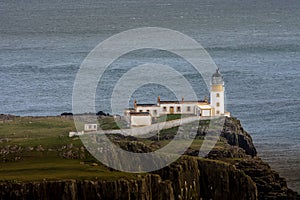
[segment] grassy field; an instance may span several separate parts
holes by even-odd
[[[123,177],[133,178],[138,175],[114,171],[101,164],[86,151],[81,141],[78,137],[70,138],[68,136],[69,131],[76,131],[72,118],[49,117],[16,117],[13,121],[0,124],[0,181],[7,180],[29,181],[34,180],[80,179],[94,179],[97,177],[103,179],[111,179]],[[154,150],[155,150],[168,144],[172,138],[168,139],[158,140],[152,138],[150,139],[137,139]],[[111,117],[101,120],[102,126],[108,128],[115,125]],[[176,133],[178,127],[160,131],[160,136],[170,135]],[[190,148],[199,149],[203,141],[202,139],[196,139]],[[177,118],[180,116],[172,116],[171,118]]]
[[[157,118],[158,119],[154,122],[157,123],[168,121],[180,119],[182,118],[192,116],[190,115],[174,114],[169,114],[167,115],[163,115]]]
[[[0,180],[3,181],[10,180],[23,181],[46,180],[76,179],[80,180],[87,179],[95,179],[99,178],[102,180],[112,180],[120,178],[134,178],[136,175],[122,172],[114,171],[112,172],[102,165],[94,166],[90,163],[84,163],[77,160],[73,160],[61,159],[53,157],[41,157],[33,159],[28,159],[21,161],[16,162],[0,163]]]
[[[0,159],[2,159],[0,165],[0,180],[23,180],[21,181],[31,180],[77,178],[92,178],[104,176],[108,178],[112,178],[118,176],[119,172],[107,173],[109,170],[100,164],[87,153],[81,158],[69,159],[63,158],[62,153],[69,151],[73,151],[79,149],[83,146],[79,138],[69,138],[68,135],[69,131],[74,131],[75,129],[73,120],[69,118],[51,117],[19,117],[11,122],[0,124],[0,152]]]

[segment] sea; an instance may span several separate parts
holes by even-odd
[[[233,116],[239,119],[244,127],[252,136],[260,157],[267,162],[283,176],[287,178],[289,186],[300,193],[300,96],[300,0],[132,0],[49,0],[0,0],[0,113],[24,116],[40,116],[59,115],[64,112],[72,112],[72,97],[73,87],[77,72],[86,57],[99,43],[116,34],[133,28],[150,27],[162,27],[178,31],[194,39],[202,45],[219,68],[224,78],[226,90],[226,106]],[[112,91],[118,79],[134,65],[152,61],[172,66],[177,69],[189,80],[199,97],[209,96],[209,91],[200,75],[193,71],[184,59],[165,51],[149,49],[122,55],[105,71],[105,77],[97,88],[96,109],[111,113],[109,106]],[[166,87],[155,84],[145,84],[133,93],[131,100],[136,97],[141,103],[155,103],[158,94],[165,100],[174,99],[173,93]]]

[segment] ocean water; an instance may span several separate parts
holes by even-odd
[[[202,0],[172,1],[166,0],[104,1],[40,1],[36,0],[20,1],[0,1],[0,113],[7,113],[17,115],[58,115],[63,112],[70,112],[72,108],[72,93],[75,77],[81,63],[90,51],[100,42],[114,34],[133,28],[155,26],[173,29],[184,33],[198,41],[210,54],[224,76],[226,86],[227,108],[234,116],[239,118],[245,128],[252,136],[261,157],[288,179],[288,185],[300,193],[300,129],[299,125],[300,97],[300,2],[296,0],[283,1],[279,0]],[[103,84],[98,86],[97,101],[97,109],[111,112],[107,107],[114,82],[126,72],[123,67],[150,61],[161,62],[181,69],[186,78],[190,80],[199,98],[209,94],[201,79],[184,60],[165,52],[149,50],[130,54],[119,59],[108,70]],[[165,100],[175,98],[166,88],[155,85],[145,85],[133,95],[141,102],[152,103],[160,93]]]

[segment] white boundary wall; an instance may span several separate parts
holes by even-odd
[[[104,134],[104,133],[109,134],[118,134],[135,136],[139,136],[147,134],[151,132],[167,129],[189,123],[199,120],[203,120],[210,119],[212,118],[210,117],[201,118],[197,116],[191,116],[193,117],[188,117],[176,120],[175,120],[154,124],[147,126],[140,127],[136,127],[129,129],[109,130],[98,131],[97,133]]]

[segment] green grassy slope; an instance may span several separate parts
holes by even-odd
[[[103,179],[111,179],[123,177],[133,178],[137,175],[114,171],[101,164],[86,151],[81,141],[78,137],[70,138],[68,136],[69,131],[76,131],[72,118],[50,117],[16,117],[13,121],[0,124],[0,180],[18,180],[22,181],[41,180],[45,179],[48,180],[66,179],[70,178],[74,179],[86,179],[84,178],[94,179],[97,177]],[[152,137],[151,139],[137,139],[154,150],[160,148],[169,143],[171,138],[167,139],[160,139],[160,141]],[[170,129],[161,131],[160,138],[165,135],[177,133],[177,127]],[[114,123],[112,118],[105,118],[99,123],[107,127]],[[202,143],[202,139],[196,139],[190,148],[199,149]],[[223,144],[218,143],[219,147]],[[176,118],[179,116],[173,116]]]

